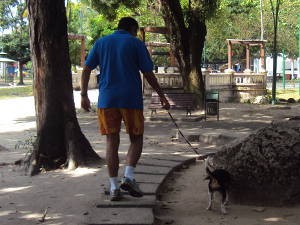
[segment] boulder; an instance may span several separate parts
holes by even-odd
[[[286,101],[289,103],[296,103],[296,100],[294,98],[290,98]]]
[[[226,169],[232,176],[233,181],[230,190],[230,197],[231,201],[241,204],[272,205],[282,205],[300,203],[300,120],[291,120],[287,121],[274,123],[264,128],[258,130],[243,140],[238,141],[229,146],[226,146],[213,156],[212,162],[215,167]]]
[[[252,102],[254,104],[268,104],[269,103],[269,99],[265,96],[256,96]]]

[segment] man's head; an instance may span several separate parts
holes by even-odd
[[[133,36],[137,36],[137,32],[139,27],[138,23],[134,18],[130,17],[124,17],[122,18],[121,18],[118,24],[118,28],[119,30],[121,29],[127,31],[133,35]]]

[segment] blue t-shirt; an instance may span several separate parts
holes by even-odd
[[[99,93],[98,104],[98,108],[118,108],[139,109],[143,109],[142,84],[139,71],[144,72],[150,72],[153,68],[153,64],[147,49],[143,42],[126,31],[122,30],[118,30],[112,34],[97,40],[90,52],[85,63],[90,69],[95,69],[99,64],[100,68]]]
[[[8,66],[7,68],[8,74],[14,74],[15,72],[15,67],[13,66]]]

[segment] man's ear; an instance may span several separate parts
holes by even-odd
[[[133,25],[130,29],[130,33],[134,36],[136,37],[137,36],[138,28],[134,26]]]

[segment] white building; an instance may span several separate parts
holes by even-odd
[[[300,58],[297,59],[285,58],[285,73],[287,78],[295,79],[295,78],[299,77],[298,74],[299,69],[300,71]],[[266,57],[266,64],[267,76],[273,76],[273,58],[271,57]],[[277,71],[276,73],[281,76],[283,68],[283,58],[281,53],[277,58]],[[259,72],[259,68],[261,68],[260,61],[259,59],[255,58],[253,61],[253,71],[255,72]]]

